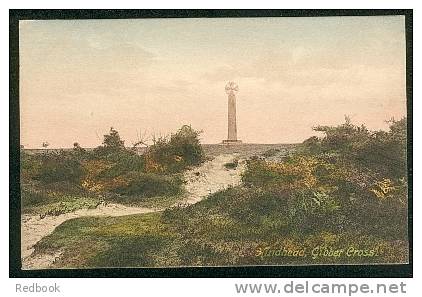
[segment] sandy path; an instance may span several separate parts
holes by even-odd
[[[70,219],[88,216],[120,216],[153,212],[163,210],[150,208],[130,207],[118,204],[109,204],[105,205],[101,205],[94,209],[82,209],[77,211],[56,216],[47,216],[42,219],[38,216],[32,215],[22,215],[21,220],[21,246],[22,268],[27,269],[48,268],[60,254],[60,250],[55,254],[50,254],[32,255],[34,251],[33,246],[44,237],[52,233],[57,226]],[[236,185],[240,183],[240,177],[245,165],[244,161],[240,161],[236,169],[229,170],[224,167],[225,163],[231,162],[236,158],[236,154],[224,154],[215,157],[213,160],[206,162],[199,167],[187,171],[184,176],[187,182],[185,186],[187,193],[184,203],[189,204],[193,204],[198,202],[208,195],[231,185]]]
[[[236,169],[229,170],[224,167],[224,164],[231,162],[236,158],[237,154],[224,154],[215,157],[213,160],[205,163],[200,167],[186,172],[185,177],[187,184],[184,186],[189,194],[186,200],[186,203],[191,204],[197,203],[209,194],[214,193],[231,185],[238,185],[241,181],[241,174],[245,167],[245,161],[240,161]]]

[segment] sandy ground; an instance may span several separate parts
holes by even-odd
[[[33,255],[34,250],[33,246],[44,237],[52,233],[57,226],[70,219],[88,216],[120,216],[153,212],[163,210],[159,209],[132,207],[116,204],[101,205],[94,209],[83,209],[57,216],[47,216],[42,219],[38,216],[30,215],[22,215],[21,222],[22,240],[21,244],[22,260],[22,269],[44,269],[49,267],[60,254],[60,250],[53,254],[47,254]],[[187,195],[184,199],[184,204],[193,204],[199,202],[208,195],[230,186],[239,184],[241,180],[240,176],[245,167],[245,161],[240,160],[236,169],[229,170],[224,167],[225,163],[232,162],[239,154],[233,153],[231,154],[222,154],[196,168],[187,171],[185,175]]]

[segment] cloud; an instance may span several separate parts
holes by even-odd
[[[129,43],[108,43],[102,42],[97,39],[92,39],[88,36],[82,39],[62,38],[54,34],[54,38],[43,38],[38,42],[26,42],[22,43],[21,52],[21,71],[23,80],[28,77],[32,81],[24,85],[34,92],[41,91],[48,85],[48,90],[54,90],[71,95],[85,93],[101,93],[108,92],[112,93],[118,90],[132,89],[142,83],[148,70],[154,62],[155,55],[136,45]]]
[[[343,84],[347,85],[360,84],[373,78],[374,72],[378,71],[388,75],[404,75],[400,72],[404,67],[404,45],[393,41],[387,46],[374,41],[370,44],[348,47],[336,45],[313,48],[301,46],[294,47],[288,50],[282,48],[278,51],[268,50],[257,54],[245,62],[217,65],[212,69],[202,74],[201,79],[213,82],[218,82],[233,79],[243,79],[248,78],[261,79],[267,84],[280,83],[287,87],[302,86],[327,86],[333,84]],[[380,48],[384,49],[380,55]]]

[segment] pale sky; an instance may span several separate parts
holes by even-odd
[[[365,124],[371,129],[387,129],[385,121],[393,117],[398,119],[406,115],[405,72],[405,39],[404,16],[373,16],[363,17],[168,19],[20,21],[20,80],[21,144],[28,148],[40,148],[43,141],[48,141],[51,147],[71,147],[75,141],[86,147],[98,146],[111,126],[118,130],[128,146],[137,140],[137,132],[142,131],[148,135],[172,133],[186,123],[203,132],[202,143],[218,143],[227,137],[227,96],[224,90],[225,83],[232,80],[238,83],[237,108],[238,138],[247,143],[289,143],[300,142],[314,134],[312,127],[319,124],[336,125],[343,122],[345,114],[350,115],[355,124]]]

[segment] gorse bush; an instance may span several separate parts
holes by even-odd
[[[113,152],[107,155],[102,158],[104,161],[110,164],[110,167],[105,169],[99,173],[98,178],[112,178],[120,176],[132,171],[141,172],[145,172],[145,161],[143,157],[132,151],[128,150],[121,150],[123,151]]]
[[[407,171],[407,132],[406,117],[398,121],[393,120],[389,122],[390,124],[390,131],[369,131],[364,125],[360,126],[354,126],[346,116],[346,122],[342,125],[336,127],[320,126],[314,128],[315,131],[323,132],[326,135],[322,138],[312,137],[304,142],[304,143],[312,154],[325,153],[338,154],[342,159],[346,159],[364,167],[368,169],[373,169],[376,171],[395,178],[399,178],[406,177]]]
[[[146,159],[147,166],[147,170],[158,173],[163,172],[179,172],[189,166],[197,165],[204,160],[204,155],[203,150],[200,144],[199,137],[200,132],[196,131],[189,126],[185,125],[174,134],[171,134],[169,138],[160,138],[155,142],[153,146],[149,147],[147,151],[144,155]]]
[[[71,154],[68,154],[64,152],[61,152],[56,154],[42,155],[40,160],[42,165],[38,167],[38,172],[35,174],[34,179],[39,180],[45,183],[51,183],[55,182],[64,181],[78,183],[83,175],[84,175],[84,171],[79,161],[73,158]]]
[[[141,173],[136,176],[126,185],[117,188],[113,190],[115,192],[119,194],[126,195],[138,195],[142,197],[167,196],[172,195],[176,195],[181,193],[181,187],[183,183],[182,179],[177,176],[169,176],[161,175],[150,173]]]

